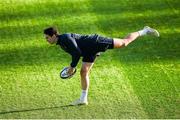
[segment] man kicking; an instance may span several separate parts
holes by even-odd
[[[80,98],[71,103],[71,105],[87,105],[88,103],[88,98],[87,100],[89,85],[89,73],[94,63],[96,57],[99,53],[100,52],[104,52],[108,49],[119,48],[125,47],[132,42],[138,38],[138,37],[146,35],[153,35],[157,37],[159,37],[159,32],[156,30],[147,26],[143,28],[143,29],[136,32],[133,32],[123,39],[117,38],[110,38],[101,36],[97,34],[91,35],[85,35],[70,33],[63,34],[59,34],[57,30],[53,27],[46,28],[44,31],[45,37],[48,43],[53,44],[59,45],[61,48],[72,56],[72,61],[70,64],[68,72],[70,75],[74,70],[77,65],[80,58],[81,56],[82,58],[82,66],[80,71],[81,81],[82,92]]]

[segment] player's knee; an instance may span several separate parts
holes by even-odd
[[[126,45],[124,41],[121,41],[118,46],[118,48],[122,48],[126,46]]]
[[[134,33],[129,33],[128,36],[132,36],[133,34]]]
[[[114,41],[114,48],[121,48],[126,46],[124,39],[119,39],[115,38]]]
[[[80,76],[84,76],[88,75],[89,70],[86,68],[81,68],[80,74],[82,75]]]
[[[127,46],[124,41],[122,41],[120,47],[123,48],[121,47],[126,47]]]

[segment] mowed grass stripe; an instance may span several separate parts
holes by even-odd
[[[15,3],[23,5],[27,4],[26,8],[31,7],[30,12],[24,8],[20,11],[16,10],[14,15],[20,14],[20,16],[14,16],[10,13],[11,17],[7,21],[7,23],[13,20],[18,25],[11,23],[9,27],[6,23],[2,28],[9,28],[13,27],[12,36],[3,36],[1,49],[4,57],[1,61],[1,82],[0,89],[2,100],[0,105],[2,105],[1,112],[5,111],[21,110],[31,110],[26,112],[18,112],[10,114],[1,114],[0,117],[5,118],[165,118],[178,118],[177,94],[173,89],[168,82],[169,78],[163,77],[166,74],[159,72],[161,69],[146,64],[151,62],[157,63],[157,59],[162,61],[162,65],[174,63],[171,67],[168,67],[169,71],[173,68],[174,73],[169,74],[177,86],[178,84],[178,72],[175,66],[179,57],[178,54],[178,48],[176,36],[178,37],[179,30],[178,17],[171,12],[169,16],[165,13],[170,11],[165,2],[161,0],[146,2],[129,0],[122,1],[114,0],[110,3],[106,1],[96,1],[98,0],[88,1],[83,0],[79,2],[83,4],[82,10],[86,10],[82,14],[75,1],[70,0],[70,4],[66,4],[67,1],[60,2],[54,1],[50,6],[57,3],[55,10],[61,11],[58,5],[62,4],[65,5],[65,9],[71,7],[75,10],[75,14],[69,10],[60,15],[56,13],[50,17],[48,16],[53,13],[53,9],[48,12],[49,7],[43,8],[46,13],[38,13],[33,16],[33,12],[38,9],[34,6],[42,2],[30,1],[24,2],[20,1]],[[149,37],[141,39],[125,49],[111,51],[106,53],[100,57],[95,65],[91,74],[91,87],[89,96],[91,104],[87,107],[57,107],[67,104],[78,97],[80,92],[79,85],[79,78],[78,74],[70,81],[59,81],[58,73],[60,68],[67,65],[71,58],[55,47],[48,47],[44,42],[40,43],[43,39],[40,32],[42,28],[47,26],[52,23],[57,25],[64,32],[92,33],[93,31],[107,35],[118,36],[120,30],[122,30],[121,36],[132,30],[137,29],[147,23],[158,28],[164,33],[162,37],[156,41]],[[26,31],[22,34],[18,37],[27,42],[22,42],[16,38],[16,34],[22,31]],[[11,50],[4,48],[6,43],[5,40],[9,41]],[[133,11],[141,12],[136,16],[132,17]],[[21,24],[15,21],[19,19],[25,22]],[[146,18],[146,13],[155,18]],[[16,26],[21,26],[20,30],[16,32]],[[49,4],[45,2],[40,8],[44,7]],[[35,20],[31,22],[37,16],[40,24]],[[129,8],[127,3],[132,3],[133,6]],[[57,20],[64,18],[62,24]],[[158,21],[157,20],[156,12],[159,14]],[[37,41],[32,39],[37,35]],[[169,39],[175,44],[169,44]],[[160,81],[159,85],[153,84]],[[128,13],[128,9],[130,13],[126,15],[124,12]],[[13,8],[20,8],[18,5]],[[1,21],[6,21],[6,17]],[[166,90],[161,92],[161,88]],[[163,10],[162,14],[158,11]],[[47,12],[48,17],[44,16]],[[22,13],[28,13],[24,16]],[[45,109],[33,110],[39,108]],[[5,9],[3,8],[4,13],[6,13]],[[123,15],[119,14],[120,10]],[[91,29],[88,25],[92,25]],[[71,15],[73,19],[71,22]],[[25,26],[26,23],[30,25]],[[12,45],[17,42],[15,46]],[[148,9],[150,10],[144,13]],[[76,24],[76,18],[78,22]],[[26,35],[26,39],[23,38]],[[38,43],[38,45],[32,43]],[[29,18],[30,20],[26,22]],[[86,19],[83,24],[84,19]],[[81,62],[78,67],[80,67]]]
[[[62,16],[65,14],[70,14],[68,15],[74,14],[78,15],[83,13],[87,11],[87,5],[88,5],[87,1],[76,0],[76,2],[65,0],[67,1],[43,1],[39,1],[35,3],[31,2],[34,4],[28,3],[19,4],[19,2],[12,4],[10,3],[6,4],[2,4],[1,7],[2,7],[0,13],[1,11],[1,17],[0,15],[1,20],[22,19],[24,19],[35,18],[41,16],[42,16],[45,18],[48,16],[54,17],[55,16]]]
[[[43,17],[35,18],[37,19],[22,20],[24,19],[18,20],[13,20],[10,22],[2,22],[1,25],[1,38],[6,38],[8,33],[9,34],[13,36],[11,37],[14,37],[19,34],[15,34],[15,33],[19,33],[21,35],[25,35],[28,31],[30,35],[32,34],[41,33],[40,29],[49,25],[55,25],[59,27],[64,31],[69,31],[73,30],[87,27],[87,31],[88,31],[92,32],[92,28],[88,28],[88,26],[90,27],[94,25],[88,23],[93,23],[97,21],[96,17],[101,18],[101,19],[100,23],[95,23],[96,25],[101,24],[105,27],[106,27],[111,24],[112,28],[109,28],[110,29],[115,29],[116,33],[120,28],[120,30],[125,27],[126,24],[126,27],[128,22],[129,23],[133,21],[135,21],[136,24],[132,24],[128,25],[131,29],[131,27],[137,28],[137,22],[138,23],[142,24],[144,19],[147,20],[151,21],[158,17],[160,19],[154,23],[158,24],[158,27],[162,27],[166,25],[168,25],[168,23],[166,22],[158,21],[165,17],[171,18],[169,17],[173,18],[167,21],[171,22],[175,22],[178,21],[179,17],[174,16],[174,14],[164,14],[171,11],[167,10],[162,13],[163,12],[146,12],[138,14],[138,13],[120,13],[113,15],[115,16],[109,15],[100,15],[92,13],[88,14],[90,13],[84,14],[79,16],[73,15],[70,18],[69,16],[52,18],[51,16],[46,18],[46,20],[45,21]],[[81,25],[77,24],[77,20],[81,22]],[[137,14],[137,16],[136,17],[132,17],[133,14]],[[176,27],[180,27],[178,23],[176,23]],[[116,26],[112,26],[114,25],[111,23],[116,23]],[[126,28],[122,31],[126,30],[126,32],[128,28]],[[70,25],[74,25],[71,28]],[[96,28],[94,31],[97,32]],[[108,28],[107,28],[104,30],[108,29]],[[126,20],[128,19],[129,21]],[[84,31],[79,31],[82,32]]]
[[[172,65],[174,64],[168,65],[161,64],[160,66],[159,64],[159,67],[164,73],[167,77],[168,79],[167,78],[168,81],[174,89],[175,91],[175,93],[179,93],[180,91],[180,87],[179,89],[180,83],[178,81],[174,81],[174,78],[173,80],[174,77],[173,78],[171,74],[173,74],[169,72],[170,69],[172,73],[172,69],[168,68],[170,67],[174,66]],[[177,70],[173,69],[173,71],[175,71],[180,72],[179,66],[180,67],[177,63],[177,68],[178,66]],[[177,79],[176,77],[175,79]],[[179,84],[176,84],[177,83]]]
[[[171,62],[171,64],[170,65],[168,61],[161,61],[161,64],[163,64],[164,68],[168,69],[170,78],[165,74],[155,60],[153,61],[147,60],[143,62],[142,60],[138,59],[134,59],[134,63],[128,62],[126,60],[121,58],[121,63],[122,61],[124,68],[125,73],[126,71],[126,75],[130,80],[130,82],[133,87],[134,91],[138,97],[141,102],[144,109],[150,118],[175,118],[177,117],[176,110],[177,112],[179,107],[178,102],[179,96],[171,82],[169,82],[169,79],[172,79],[172,81],[177,87],[178,85],[178,77],[175,77],[178,72],[177,68],[176,67],[176,62]],[[136,63],[140,60],[142,65]]]
[[[96,15],[86,14],[85,15],[79,16],[72,16],[71,18],[67,17],[59,17],[55,19],[50,18],[50,17],[44,21],[42,17],[40,20],[27,21],[24,23],[22,22],[23,24],[18,24],[18,22],[14,23],[13,22],[14,26],[7,26],[0,29],[1,31],[1,35],[2,41],[1,39],[2,43],[4,39],[4,42],[9,41],[7,42],[11,42],[6,39],[15,38],[17,39],[17,37],[22,38],[23,35],[25,39],[26,37],[37,37],[35,36],[42,37],[43,35],[43,29],[50,26],[56,26],[59,28],[60,32],[77,32],[78,29],[79,33],[93,33],[97,29],[94,22],[96,21]],[[77,24],[80,22],[81,22],[81,24]]]
[[[115,62],[111,61],[112,62],[107,62],[105,63],[110,63],[103,66],[101,66],[101,68],[95,65],[94,69],[91,74],[92,90],[93,91],[92,94],[96,94],[92,97],[96,97],[91,100],[95,102],[92,104],[94,104],[98,106],[98,104],[103,104],[105,107],[107,104],[107,111],[116,113],[116,115],[118,115],[118,111],[120,116],[109,116],[109,118],[146,118],[148,117],[144,111],[143,109],[144,109],[141,105],[141,101],[138,100],[138,98],[134,92],[132,88],[131,84],[129,84],[129,80],[124,76],[124,73],[122,69],[120,64],[115,64]],[[99,99],[98,96],[101,96],[102,101],[95,103],[96,99]],[[105,62],[106,61],[100,58],[99,63]],[[120,114],[124,112],[125,113],[124,115]],[[99,89],[98,92],[94,92],[98,90],[96,89]],[[114,108],[111,107],[114,106]],[[129,116],[128,114],[129,112]]]
[[[12,4],[5,2],[2,1],[1,8],[1,12],[3,13],[1,19],[6,19],[10,17],[12,19],[20,18],[22,19],[25,17],[32,18],[33,16],[35,17],[43,15],[44,17],[49,16],[61,16],[65,14],[74,14],[79,13],[76,15],[81,14],[82,14],[88,11],[92,12],[96,11],[96,13],[113,13],[120,12],[129,11],[133,10],[141,12],[141,9],[143,9],[143,7],[140,9],[135,9],[142,6],[146,6],[149,10],[150,7],[147,6],[151,6],[151,9],[156,10],[162,9],[166,8],[161,0],[156,1],[156,3],[155,3],[152,1],[146,2],[148,3],[142,2],[138,2],[138,3],[131,0],[129,3],[131,2],[131,7],[128,7],[127,1],[120,1],[114,0],[110,2],[104,1],[102,1],[100,6],[98,6],[100,2],[96,0],[92,1],[94,0],[89,1],[87,0],[76,0],[71,1],[69,0],[59,1],[55,0],[57,1],[39,1],[34,3],[33,1],[31,2],[23,3],[23,4],[19,2]],[[89,7],[91,7],[94,9],[89,9]],[[89,4],[90,2],[91,6],[87,4]],[[110,5],[111,7],[107,6]],[[93,4],[96,3],[98,4]],[[8,8],[10,7],[11,9]]]
[[[146,114],[145,114],[141,105],[128,82],[128,80],[123,77],[122,73],[119,68],[112,66],[104,66],[103,70],[99,70],[102,68],[94,67],[91,76],[91,81],[92,83],[90,91],[89,98],[90,103],[89,107],[82,109],[87,109],[81,114],[82,108],[77,109],[77,108],[66,108],[65,111],[68,111],[62,117],[57,115],[62,113],[63,108],[49,110],[47,109],[41,110],[37,110],[24,112],[19,112],[18,114],[15,112],[10,115],[14,114],[14,116],[18,117],[18,115],[28,114],[33,114],[40,111],[43,113],[49,111],[52,117],[53,113],[57,118],[71,118],[71,116],[77,115],[76,118],[85,118],[83,117],[90,118],[147,118]],[[75,95],[71,95],[71,97],[65,96],[64,97],[65,93],[72,94],[72,91],[62,91],[65,89],[70,89],[69,86],[75,86],[70,90],[72,90],[78,87],[79,80],[78,82],[79,77],[75,76],[72,80],[67,83],[62,83],[64,82],[59,80],[56,74],[58,69],[52,69],[53,65],[50,64],[46,66],[37,67],[28,66],[23,68],[18,68],[18,71],[22,74],[18,74],[18,73],[11,78],[11,82],[9,78],[3,80],[4,82],[8,80],[12,85],[10,87],[6,87],[7,84],[2,84],[4,89],[2,96],[4,103],[1,103],[2,107],[1,108],[1,112],[14,111],[21,111],[31,109],[46,108],[51,107],[62,106],[68,104],[72,99],[77,97]],[[49,115],[42,116],[37,114],[36,116],[32,116],[27,118],[45,117],[49,118]],[[44,72],[51,70],[52,76],[45,76]],[[47,99],[45,101],[43,99],[50,98],[46,96],[48,95],[52,96],[50,97],[51,102],[47,101]],[[76,110],[76,112],[72,112],[71,115],[68,112],[71,109],[71,111]],[[36,71],[34,67],[39,69],[38,76]],[[12,102],[12,99],[6,99],[10,97],[16,98]],[[6,72],[6,75],[11,74],[11,72]],[[105,116],[100,115],[102,111]],[[7,103],[12,107],[7,107]],[[23,72],[24,68],[28,69]],[[26,95],[30,93],[30,97]],[[101,110],[97,110],[100,106]],[[27,71],[30,74],[26,75]],[[44,83],[45,86],[40,85]],[[32,103],[28,101],[35,101]],[[45,102],[40,104],[41,101]],[[37,92],[31,92],[35,90]],[[91,109],[91,112],[88,110]],[[45,91],[42,93],[41,91]],[[18,90],[18,94],[16,93]],[[43,68],[46,67],[47,69]],[[111,71],[111,73],[108,72]],[[105,115],[108,114],[108,116]]]
[[[158,107],[153,107],[156,106],[156,102],[153,101],[153,100],[151,101],[152,98],[147,95],[144,93],[145,97],[143,97],[141,96],[141,91],[140,91],[141,89],[138,89],[140,85],[141,86],[140,82],[133,82],[135,78],[137,73],[138,74],[138,71],[141,72],[141,69],[136,69],[136,70],[134,70],[132,68],[127,66],[124,66],[124,68],[126,73],[126,76],[129,76],[130,77],[130,82],[132,85],[134,89],[136,94],[138,95],[138,97],[140,97],[140,101],[141,101],[146,112],[146,110],[149,115],[152,118],[157,118],[158,116],[162,118],[164,117],[166,118],[167,116],[171,116],[173,119],[176,115],[174,114],[177,109],[177,107],[174,105],[177,104],[176,99],[177,98],[177,93],[175,93],[173,94],[173,88],[170,87],[168,90],[170,90],[165,92],[165,94],[164,94],[161,96],[158,95],[158,97],[160,97],[159,100],[163,100],[163,103],[161,105],[158,105],[161,106],[160,108]],[[148,23],[149,25],[156,26],[156,25],[159,25],[159,22],[161,24],[161,23],[164,24],[166,27],[171,27],[172,30],[174,30],[174,27],[179,26],[179,25],[177,21],[180,19],[177,17],[176,13],[174,16],[173,19],[170,20],[170,18],[168,17],[159,16],[158,19],[154,18],[149,19],[148,18],[144,20],[140,20],[141,22],[139,22],[139,25],[137,24],[139,26],[139,25],[143,25],[143,24]],[[136,51],[138,49],[140,53],[143,50],[142,47],[138,48],[138,46],[137,45],[134,45],[134,48],[132,48],[132,54],[128,52],[129,50],[128,49],[124,50],[124,51],[127,51],[128,55],[126,54],[126,56],[129,56],[130,59],[125,59],[125,56],[124,57],[119,56],[119,58],[123,59],[123,62],[126,63],[126,61],[128,62],[129,60],[132,62],[132,66],[133,66],[133,61],[136,59],[138,60],[138,57],[140,58],[139,60],[142,61],[143,61],[142,63],[141,62],[139,62],[139,65],[136,66],[135,68],[139,68],[138,66],[145,64],[146,62],[150,62],[150,60],[153,60],[149,56],[148,58],[150,58],[149,60],[148,59],[141,59],[141,54],[139,56],[136,56]],[[173,52],[177,53],[176,55],[172,55],[173,56],[173,58],[176,58],[172,60],[177,60],[178,59],[178,53],[176,52],[176,49],[178,51],[177,47],[174,47],[177,46],[177,43],[178,42],[176,38],[170,39],[173,40],[171,41],[172,42],[172,44],[169,44],[169,46],[173,46],[174,49],[174,52],[172,51],[172,52],[169,51],[169,49],[167,50],[167,48],[166,49],[164,49],[166,51],[170,52],[171,53]],[[108,23],[106,19],[104,19],[104,24],[101,24],[102,23],[101,18],[98,18],[100,22],[99,22],[99,25],[102,25],[102,29],[107,31],[105,31],[106,32],[106,34],[110,34],[111,31],[113,31],[108,29],[108,25],[106,24],[105,23]],[[154,49],[151,47],[151,49],[150,50],[156,51],[155,54],[160,52],[163,49],[159,48],[159,45],[160,47],[163,47],[163,44],[162,45],[161,44],[158,45],[156,47],[154,46],[153,47],[155,47]],[[169,59],[171,58],[170,56],[168,57],[165,54],[167,54],[167,53],[164,53],[161,55],[159,56],[159,54],[157,55],[157,58],[155,59],[154,60],[159,59],[164,60],[161,57],[163,56],[164,58]],[[154,86],[159,91],[161,89],[161,87],[165,88],[168,86],[168,83],[166,83],[165,85],[162,84],[160,86],[161,86],[160,88],[159,87],[156,87],[152,84],[152,86]],[[169,101],[169,99],[165,99],[165,97],[164,96],[168,95],[168,93],[170,93],[169,97],[175,98],[173,99],[173,101]],[[170,7],[166,4],[166,2],[161,2],[161,4],[167,8]],[[164,37],[160,38],[160,40],[163,40],[163,38],[166,38],[167,41],[167,38],[172,38],[170,36],[166,35]],[[142,79],[143,75],[140,75],[140,77],[137,77],[137,81]],[[161,80],[161,78],[159,78],[159,75],[157,80],[155,79],[155,81]],[[143,51],[144,55],[147,56],[146,50],[145,52]],[[145,101],[150,101],[151,102],[151,104],[149,104],[146,102]],[[140,42],[139,42],[139,46],[143,46],[143,43],[140,44]],[[129,20],[129,24],[134,22],[132,22],[134,20],[131,21],[128,19]],[[148,69],[149,67],[145,67],[142,68],[143,71],[143,68],[145,69]],[[163,77],[164,75],[163,73],[162,76],[161,75],[162,79],[166,79]],[[131,55],[134,54],[134,58],[131,58]],[[145,6],[143,8],[148,8],[149,6]],[[151,80],[151,77],[147,77],[148,79]],[[169,114],[168,115],[165,115],[164,112]],[[162,43],[160,41],[155,43]],[[168,44],[164,44],[167,47]],[[173,22],[169,22],[170,21],[173,20]],[[177,42],[172,42],[172,41],[177,41]],[[152,54],[152,56],[156,56],[156,55],[154,55]],[[135,74],[130,74],[131,72]],[[159,101],[157,100],[157,103],[159,103]],[[147,46],[144,46],[145,49]],[[98,4],[95,5],[100,6]],[[153,8],[151,10],[155,10]],[[167,18],[167,19],[163,19],[163,18]],[[173,23],[173,24],[169,24],[169,23]],[[178,34],[174,34],[178,36]],[[151,93],[154,94],[156,96],[155,93]],[[148,100],[148,98],[150,98],[150,100]],[[176,61],[173,62],[177,63]],[[117,55],[117,54],[114,54],[114,55]],[[154,73],[152,75],[157,73]],[[152,77],[152,80],[154,77]],[[146,86],[148,88],[148,85]],[[140,90],[137,92],[137,90]],[[154,105],[154,106],[151,106],[151,105]],[[155,111],[155,112],[152,112],[152,111]],[[112,25],[115,24],[113,23]],[[158,47],[159,49],[157,50]],[[147,40],[149,40],[148,38]],[[172,49],[172,47],[170,49]],[[160,49],[160,51],[158,51]],[[129,54],[131,54],[130,56]],[[132,59],[132,60],[130,60],[130,59]],[[154,62],[156,62],[155,60]],[[145,62],[144,64],[143,62]],[[177,72],[176,70],[175,72]],[[145,80],[146,78],[144,78]],[[149,83],[147,82],[147,84]],[[150,105],[149,107],[148,105]],[[110,20],[113,21],[113,20]],[[151,73],[148,73],[151,74]],[[158,26],[157,27],[158,28]],[[177,82],[176,83],[177,84]],[[167,94],[166,93],[167,92]]]
[[[58,21],[62,19],[62,22],[65,18],[66,20],[71,19],[85,16],[89,14],[91,16],[103,16],[108,18],[111,17],[115,17],[119,19],[119,18],[124,19],[128,19],[132,18],[135,19],[140,18],[144,19],[145,18],[149,18],[150,16],[154,18],[155,17],[164,16],[168,17],[173,16],[177,18],[178,20],[178,16],[171,12],[172,10],[168,8],[167,8],[162,11],[156,10],[157,11],[153,11],[149,10],[140,12],[136,11],[131,11],[119,12],[108,14],[96,13],[95,15],[90,9],[88,12],[88,9],[85,13],[78,15],[70,13],[61,15],[54,16],[53,14],[48,17],[49,16],[38,16],[35,18],[30,17],[27,19],[19,17],[21,16],[16,16],[20,19],[11,19],[10,17],[12,16],[7,16],[9,17],[10,21],[6,21],[8,20],[6,19],[3,21],[1,21],[0,26],[1,28],[6,27],[11,27],[19,25],[22,26],[28,26],[33,23],[34,25],[45,24],[49,23],[49,21]],[[132,16],[135,14],[136,14],[136,17]],[[169,20],[173,20],[175,19],[171,19]],[[4,14],[6,13],[1,13]],[[111,16],[114,15],[116,16]],[[45,19],[47,20],[44,20]]]

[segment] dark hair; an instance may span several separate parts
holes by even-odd
[[[44,30],[44,34],[51,36],[55,35],[53,34],[58,35],[58,32],[56,28],[54,27],[50,27],[45,29]]]

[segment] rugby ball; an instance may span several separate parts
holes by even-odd
[[[68,79],[72,77],[76,72],[76,67],[73,73],[72,74],[68,74],[68,71],[69,67],[65,67],[60,73],[60,77],[63,79]]]

